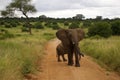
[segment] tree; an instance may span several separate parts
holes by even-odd
[[[82,14],[77,14],[77,15],[73,17],[73,19],[77,19],[82,20],[86,17]]]
[[[70,24],[69,29],[72,29],[79,28],[79,24],[74,22],[75,23]]]
[[[111,23],[111,27],[112,26],[111,28],[112,30],[112,34],[115,35],[120,35],[120,21],[115,21]]]
[[[102,20],[102,16],[96,16],[96,20]]]
[[[40,15],[39,18],[44,19],[48,18],[47,17],[46,15]]]
[[[88,36],[91,36],[89,37],[93,36],[100,35],[98,36],[105,37],[106,38],[111,36],[112,34],[112,32],[110,24],[109,24],[106,22],[98,22],[93,25],[94,26],[89,27],[88,32]]]
[[[32,34],[31,29],[30,23],[29,20],[28,13],[32,13],[37,11],[36,10],[35,8],[31,3],[30,5],[31,0],[12,0],[12,2],[7,6],[5,11],[2,11],[2,15],[5,16],[14,16],[15,11],[19,11],[23,13],[22,14],[26,17],[26,22],[29,26],[29,30],[30,34]]]

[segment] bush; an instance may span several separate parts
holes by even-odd
[[[51,25],[51,27],[53,30],[57,30],[61,28],[60,27],[58,24],[53,24],[55,25]]]
[[[84,21],[83,23],[83,27],[90,27],[91,26],[91,22],[89,21]]]
[[[9,38],[13,38],[15,36],[9,32],[8,31],[4,29],[0,29],[0,40],[6,39]]]
[[[23,27],[21,28],[22,32],[29,32],[29,28],[25,27]]]
[[[42,23],[38,22],[33,26],[37,29],[44,29],[44,25],[43,27]]]
[[[17,25],[15,22],[11,22],[10,24],[12,27],[16,27]]]
[[[51,24],[50,22],[47,22],[43,25],[49,28]]]
[[[5,23],[4,27],[5,25],[5,28],[11,28],[12,27],[9,23]]]
[[[112,26],[111,28],[112,30],[112,34],[115,35],[120,35],[120,21],[115,21],[111,23],[111,27]]]
[[[0,25],[4,25],[5,22],[4,21],[0,21]]]
[[[79,24],[77,23],[72,23],[69,27],[69,29],[72,29],[79,28]]]
[[[69,24],[66,20],[64,23],[64,26],[69,26]]]
[[[57,22],[52,22],[52,25],[57,25]]]
[[[88,30],[88,35],[89,37],[93,36],[98,35],[102,37],[105,37],[106,38],[111,36],[112,34],[112,32],[110,24],[109,24],[105,22],[98,22],[94,24],[93,23],[93,27],[92,25]]]
[[[45,26],[49,28],[51,28],[55,30],[62,28],[55,22],[52,23],[48,22],[44,24],[46,25]]]

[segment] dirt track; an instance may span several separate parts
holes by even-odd
[[[119,76],[116,74],[112,72],[109,72],[102,68],[97,64],[94,62],[93,61],[90,57],[86,56],[85,57],[81,59],[80,64],[81,62],[81,67],[69,66],[68,67],[67,62],[57,62],[56,52],[55,50],[56,46],[59,42],[59,41],[55,39],[51,41],[45,46],[45,51],[46,55],[44,57],[41,63],[42,64],[41,69],[42,67],[42,72],[39,73],[37,77],[38,80],[120,80],[120,76]],[[65,57],[67,57],[66,55]]]

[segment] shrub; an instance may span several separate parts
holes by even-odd
[[[0,38],[1,40],[9,38],[13,38],[15,36],[13,34],[4,29],[0,29],[0,35],[1,33]]]
[[[56,25],[58,23],[56,22],[52,22],[52,25]]]
[[[22,32],[29,32],[29,28],[25,27],[23,27],[21,28]]]
[[[5,28],[11,28],[11,25],[9,23],[5,23],[4,27],[5,25]]]
[[[56,30],[60,29],[59,25],[57,24],[55,25],[50,26],[52,27],[52,29]]]
[[[4,25],[5,22],[4,21],[0,21],[0,25]]]
[[[10,24],[12,27],[16,27],[17,25],[15,22],[11,22]]]
[[[55,22],[52,23],[48,22],[44,24],[46,25],[45,26],[49,28],[51,28],[55,30],[62,28]]]
[[[50,22],[47,22],[43,25],[49,28],[51,24]]]
[[[111,23],[112,34],[115,35],[120,35],[120,21],[115,21]]]
[[[88,30],[88,36],[91,36],[89,37],[93,36],[98,35],[102,37],[105,37],[106,38],[111,36],[112,34],[112,32],[110,24],[109,24],[105,22],[98,22],[94,24],[93,23],[93,27],[92,25]]]
[[[64,23],[64,26],[69,26],[69,24],[66,20]]]
[[[91,22],[89,21],[84,21],[83,23],[83,27],[90,27],[91,26]]]
[[[44,29],[44,25],[43,27],[42,23],[38,22],[33,26],[37,29]]]
[[[69,27],[69,29],[72,29],[79,28],[79,24],[77,23],[72,23]]]

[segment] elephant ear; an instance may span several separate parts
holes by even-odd
[[[68,44],[69,40],[67,36],[67,30],[65,29],[61,29],[57,31],[56,34],[57,38],[62,41],[63,45],[65,45],[69,44],[69,42]]]
[[[78,41],[80,41],[84,38],[85,34],[85,32],[81,29],[76,29],[78,34],[77,37],[78,35]]]

